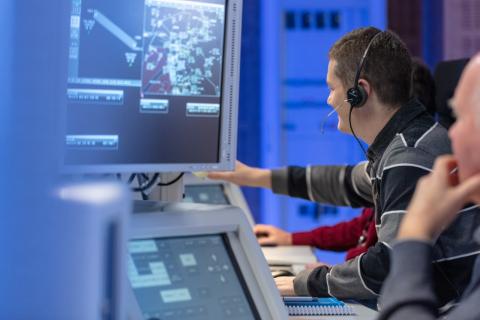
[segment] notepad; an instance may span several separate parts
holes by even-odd
[[[310,315],[314,316],[331,315],[353,315],[355,314],[352,308],[341,301],[335,298],[325,298],[303,297],[284,297],[283,299],[286,307],[290,316],[306,316]]]

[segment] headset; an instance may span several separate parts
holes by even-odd
[[[368,160],[368,155],[363,145],[357,136],[353,128],[351,119],[352,117],[352,112],[354,108],[359,108],[363,106],[368,98],[368,94],[363,87],[359,85],[359,80],[361,72],[365,63],[366,57],[374,41],[377,37],[383,33],[383,31],[378,31],[371,39],[366,48],[360,61],[359,65],[357,69],[353,86],[347,90],[347,99],[344,100],[350,104],[349,119],[348,117],[350,129],[353,135],[366,157]]]
[[[349,103],[352,108],[359,108],[363,106],[368,98],[368,94],[363,87],[359,85],[359,81],[360,75],[365,63],[366,57],[374,41],[379,35],[383,34],[383,31],[380,31],[374,35],[367,46],[360,61],[359,65],[357,69],[354,82],[353,87],[347,90],[347,97],[346,101]]]

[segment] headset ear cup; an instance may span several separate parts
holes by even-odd
[[[360,86],[356,86],[349,89],[348,88],[347,95],[347,100],[353,108],[358,108],[362,106],[366,101],[368,96],[364,88]]]
[[[367,92],[365,90],[362,86],[358,85],[357,88],[357,89],[359,92],[359,100],[360,100],[358,105],[356,106],[357,108],[363,106],[367,100],[368,96]]]

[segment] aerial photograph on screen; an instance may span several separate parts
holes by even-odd
[[[142,91],[146,94],[180,95],[193,96],[219,96],[220,92],[223,25],[224,10],[222,5],[207,3],[192,3],[188,1],[183,4],[177,1],[163,1],[147,0],[145,7],[144,45],[144,54],[142,74]]]

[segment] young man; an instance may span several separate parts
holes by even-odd
[[[257,241],[262,245],[310,245],[324,250],[341,251],[348,250],[346,256],[346,261],[366,251],[370,246],[375,244],[377,240],[375,225],[372,208],[362,210],[361,215],[347,222],[342,222],[332,226],[323,226],[307,231],[291,233],[271,225],[259,225],[255,226],[255,233],[263,235]],[[412,60],[412,90],[413,94],[422,104],[430,115],[435,116],[435,83],[432,74],[426,65],[417,57]]]
[[[254,230],[256,234],[263,235],[257,239],[261,245],[306,245],[313,246],[319,249],[334,251],[346,251],[346,255],[345,260],[349,260],[367,251],[368,248],[377,242],[377,238],[373,208],[364,208],[359,216],[347,221],[330,226],[322,226],[306,231],[291,233],[271,225],[256,225]],[[418,58],[412,59],[412,92],[432,116],[435,114],[435,85],[432,74],[426,65]],[[309,268],[314,265],[316,264],[310,264]],[[323,263],[316,263],[319,265]]]
[[[353,207],[374,207],[378,242],[365,253],[342,264],[331,267],[325,266],[303,272],[295,277],[276,278],[277,285],[283,295],[335,296],[339,298],[366,299],[376,299],[389,270],[390,244],[394,238],[419,178],[430,172],[436,157],[450,152],[448,135],[445,129],[435,123],[433,119],[416,99],[410,99],[411,87],[411,58],[405,46],[394,34],[373,28],[362,28],[350,32],[334,44],[329,53],[327,80],[330,91],[328,102],[337,111],[339,119],[338,128],[343,132],[357,136],[369,145],[367,155],[368,161],[354,166],[319,166],[304,168],[292,167],[274,171],[250,168],[240,164],[235,173],[211,174],[212,178],[222,178],[245,185],[272,187],[275,192],[309,199],[313,201]],[[434,274],[436,285],[435,291],[441,304],[459,297],[468,281],[476,252],[480,248],[472,239],[472,225],[480,225],[480,213],[475,220],[460,218],[455,227],[440,236],[436,244],[433,259],[438,271]]]
[[[392,271],[384,286],[381,301],[382,307],[380,319],[434,319],[438,318],[437,300],[434,294],[433,269],[430,261],[434,253],[433,244],[444,229],[450,224],[450,229],[459,223],[459,210],[469,202],[480,203],[480,53],[467,66],[461,78],[451,104],[457,119],[449,131],[453,146],[454,156],[443,156],[437,160],[432,173],[421,179],[407,213],[401,225],[397,240],[392,249]],[[480,319],[480,310],[478,306],[480,299],[480,258],[477,258],[473,276],[468,289],[465,292],[459,305],[446,317],[450,319]],[[480,243],[480,228],[476,229],[476,238]],[[476,214],[463,211],[461,216]]]

